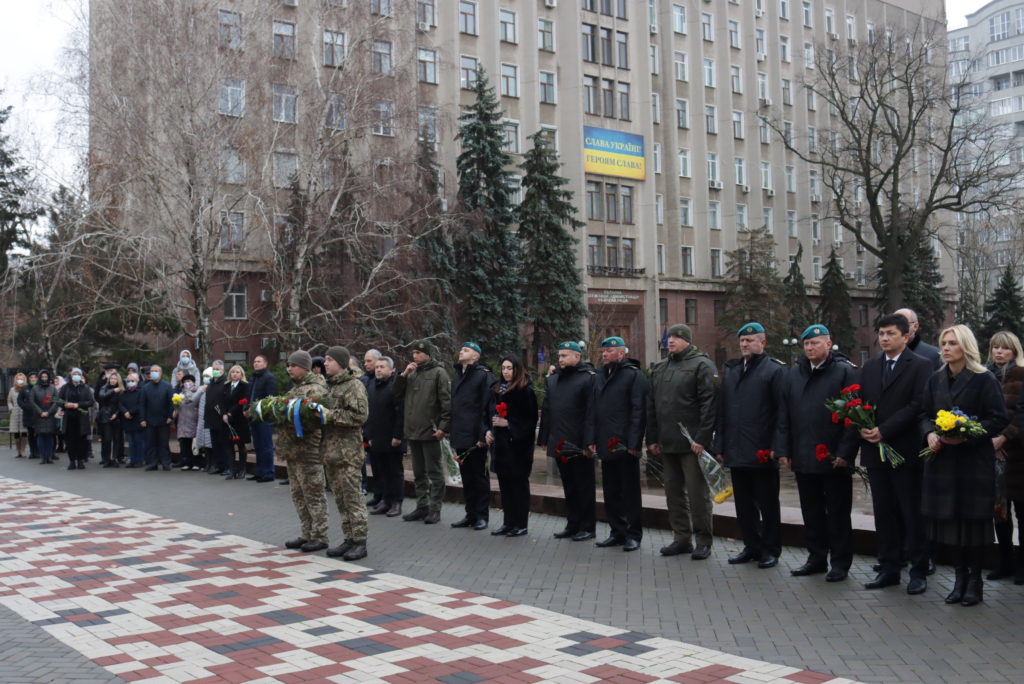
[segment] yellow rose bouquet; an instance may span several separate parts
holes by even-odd
[[[976,418],[969,416],[955,406],[952,410],[939,410],[933,421],[934,432],[940,437],[957,438],[968,440],[987,436],[987,431]],[[930,460],[936,453],[927,447],[918,454],[925,460]]]

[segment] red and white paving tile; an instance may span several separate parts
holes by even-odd
[[[135,682],[443,682],[447,684],[551,682],[810,683],[851,681],[829,675],[743,658],[669,639],[653,637],[319,556],[313,556],[17,480],[0,477],[0,602],[122,679]]]

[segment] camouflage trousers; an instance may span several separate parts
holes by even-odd
[[[325,454],[324,464],[328,480],[342,518],[343,533],[346,541],[366,542],[368,533],[368,514],[361,490],[363,454],[361,449],[354,454],[344,455],[337,453]]]
[[[317,460],[304,460],[290,459],[288,463],[288,475],[292,499],[301,524],[301,538],[311,541],[328,542],[328,516],[325,493],[324,468],[322,463]]]

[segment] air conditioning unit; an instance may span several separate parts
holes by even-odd
[[[417,27],[418,31],[425,33],[430,31],[431,27],[430,22],[418,22]]]
[[[719,190],[723,188],[722,182],[717,180],[709,180],[708,183],[709,188]]]
[[[756,8],[754,13],[756,18],[760,18],[764,16],[764,10],[760,8]]]
[[[820,203],[822,198],[820,194],[812,194],[810,197],[810,201],[815,204]]]
[[[275,342],[274,338],[270,337],[261,337],[260,340],[260,349],[267,349],[271,348],[275,346]]]
[[[848,38],[848,46],[852,48],[857,47],[858,43],[857,39],[850,37],[852,38]]]
[[[854,280],[856,275],[852,272],[844,272],[844,278],[847,280]]]
[[[557,0],[545,0],[545,6],[549,8],[555,8],[557,5]]]
[[[762,52],[757,52],[756,54],[756,58],[758,62],[762,62],[766,61],[767,57],[766,53]]]
[[[839,34],[837,33],[829,33],[829,38],[834,41],[838,40],[839,38]]]
[[[654,35],[658,34],[658,27],[656,24],[653,24],[649,25],[649,34]]]
[[[764,107],[768,107],[772,106],[772,102],[771,98],[767,97],[759,98],[759,102],[760,106]]]
[[[774,197],[775,193],[774,189],[770,188],[766,188],[766,195],[769,197]]]
[[[272,301],[272,294],[271,290],[267,289],[260,289],[260,301],[265,303]]]
[[[749,193],[750,189],[749,185],[744,184],[740,186],[742,193],[746,194]]]

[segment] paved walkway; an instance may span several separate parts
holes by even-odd
[[[1024,588],[988,582],[985,604],[973,609],[945,606],[940,598],[948,591],[949,569],[941,568],[924,597],[909,597],[898,588],[868,593],[859,584],[871,576],[869,558],[858,558],[850,582],[836,584],[787,576],[803,560],[803,553],[788,548],[778,569],[764,570],[724,563],[737,544],[718,539],[710,561],[659,557],[656,549],[668,539],[662,531],[649,532],[637,554],[550,539],[562,521],[548,516],[531,516],[531,535],[514,540],[446,527],[462,513],[447,505],[438,527],[371,517],[370,557],[357,565],[286,551],[275,545],[295,534],[294,516],[285,486],[225,480],[198,473],[88,470],[73,472],[17,460],[0,451],[0,603],[21,617],[0,613],[0,639],[60,640],[50,656],[0,653],[0,682],[110,681],[113,672],[123,679],[157,681],[301,681],[297,676],[323,681],[538,681],[826,681],[840,677],[868,681],[1018,682],[1024,659],[1019,646]],[[72,677],[53,668],[81,664]],[[332,542],[340,541],[336,516]],[[51,670],[33,674],[30,665]]]

